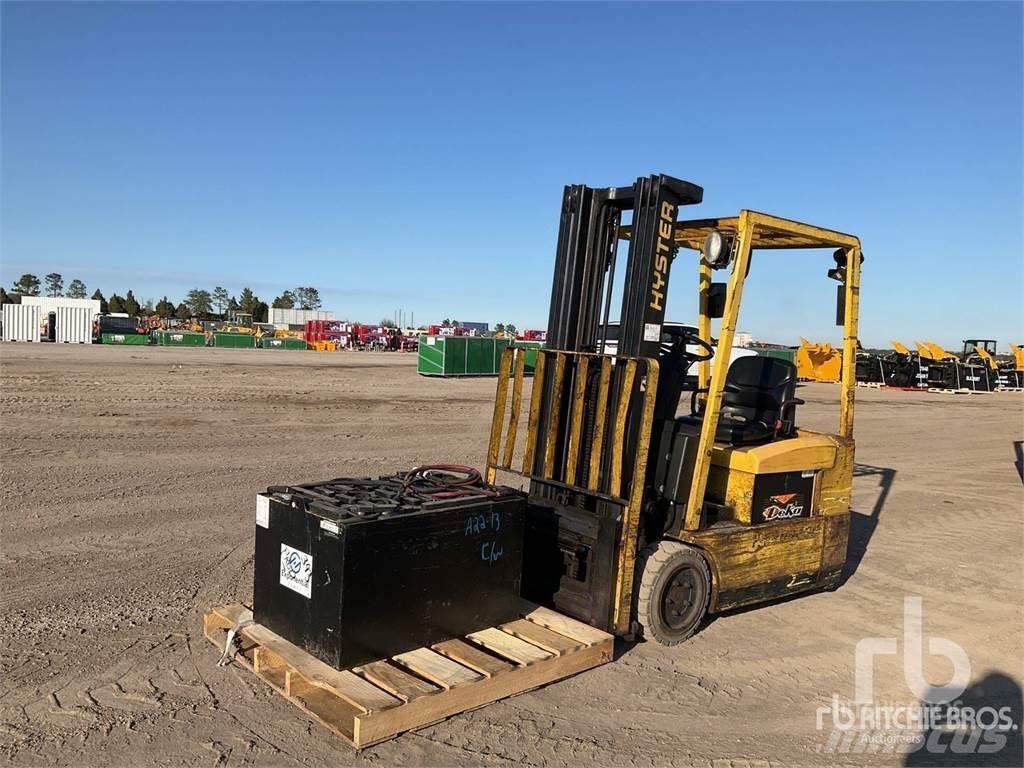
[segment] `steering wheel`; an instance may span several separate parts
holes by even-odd
[[[715,349],[710,342],[703,339],[695,333],[686,330],[672,346],[672,351],[682,355],[687,360],[686,371],[695,363],[705,362],[710,360],[714,357]],[[702,389],[695,386],[691,392],[691,411],[694,415],[700,413],[698,395],[707,392],[706,388]],[[688,346],[698,347],[698,352],[692,352],[687,349]]]
[[[711,360],[714,356],[715,352],[714,348],[711,343],[701,338],[696,334],[689,333],[684,336],[684,340],[687,345],[692,345],[704,350],[704,354],[686,353],[693,358],[693,362],[703,362]]]
[[[714,347],[695,333],[685,330],[681,335],[675,338],[671,343],[662,345],[662,355],[682,355],[688,360],[687,368],[695,362],[704,362],[712,359],[714,355]],[[688,350],[689,346],[697,347],[699,351],[695,353]]]

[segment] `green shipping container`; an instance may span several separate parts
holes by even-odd
[[[465,376],[493,376],[497,374],[503,352],[510,340],[503,338],[462,337],[442,336],[421,336],[419,340],[417,368],[421,375],[446,377]],[[529,348],[525,364],[525,372],[532,375],[536,360],[536,348],[544,346],[541,342],[516,342],[515,345]]]
[[[103,333],[101,336],[101,344],[107,344],[130,345],[148,345],[151,337],[147,334],[129,334]]]
[[[229,348],[255,348],[255,337],[251,334],[219,332],[212,333],[212,344],[214,347]]]
[[[544,348],[544,342],[534,341],[516,341],[515,346],[524,348],[527,350],[525,354],[524,375],[532,375],[535,369],[537,353],[535,349]]]
[[[155,336],[157,344],[163,346],[205,346],[206,342],[206,338],[203,333],[184,331],[155,331]]]
[[[796,349],[756,349],[757,356],[770,357],[786,360],[795,364],[795,359]]]
[[[269,337],[260,339],[260,348],[269,349],[302,350],[307,350],[307,345],[306,340],[294,337],[274,338]]]

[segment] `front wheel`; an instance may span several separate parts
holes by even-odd
[[[710,572],[706,561],[697,549],[675,541],[660,541],[644,549],[642,553],[641,575],[636,604],[637,619],[645,637],[669,646],[678,645],[693,635],[706,615],[710,600],[711,584]]]

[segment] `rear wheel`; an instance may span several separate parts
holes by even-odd
[[[706,615],[710,599],[711,579],[708,565],[698,550],[682,543],[671,541],[660,541],[646,548],[640,555],[643,559],[636,604],[637,618],[646,638],[670,646],[679,644],[693,635]]]

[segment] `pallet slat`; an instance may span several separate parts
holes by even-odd
[[[547,651],[519,638],[492,627],[466,635],[469,639],[522,665],[528,665],[551,658],[554,654]]]
[[[445,688],[450,689],[466,683],[473,682],[482,678],[481,674],[441,655],[430,649],[421,648],[413,651],[397,655],[393,659],[417,674],[439,684]]]
[[[596,628],[544,607],[527,603],[528,609],[525,614],[525,618],[544,627],[577,640],[588,646],[603,641],[607,634]]]
[[[356,717],[354,743],[358,747],[368,746],[391,738],[399,733],[419,727],[556,681],[607,662],[611,660],[612,642],[610,636],[606,644],[584,648],[577,652],[523,667],[433,696],[422,697],[405,705],[376,714]]]
[[[362,676],[406,702],[412,701],[421,696],[438,693],[441,689],[407,673],[386,661],[378,661],[370,664],[355,667],[352,671]]]
[[[580,642],[525,619],[521,619],[502,625],[500,629],[521,638],[550,652],[558,655],[578,649],[582,646]]]
[[[489,654],[457,638],[433,645],[433,650],[464,665],[477,671],[486,677],[490,677],[514,669],[514,665]]]
[[[503,624],[509,631],[493,627],[474,634],[484,638],[453,639],[349,670],[335,670],[257,623],[238,628],[235,642],[240,651],[234,658],[311,717],[359,749],[393,738],[398,734],[567,677],[612,660],[613,636],[553,612],[538,614],[542,620],[589,637],[586,642],[527,618]],[[245,606],[233,605],[210,610],[203,617],[203,634],[219,649],[223,648],[227,632],[241,622],[251,621],[251,612]],[[537,611],[536,606],[526,605],[522,613]]]

